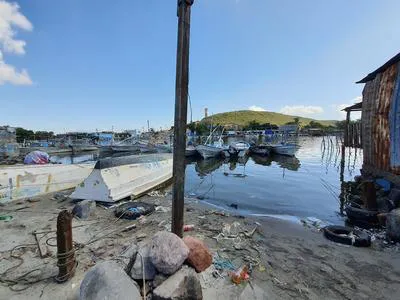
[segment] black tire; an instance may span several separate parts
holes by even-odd
[[[154,205],[146,203],[140,202],[129,202],[121,205],[116,208],[114,212],[116,217],[121,218],[132,220],[136,219],[142,215],[147,215],[153,212],[154,212],[155,208]]]
[[[378,223],[378,221],[377,217],[378,211],[371,211],[366,209],[354,207],[352,206],[347,206],[345,209],[347,217],[351,220],[355,220],[360,221],[376,224]]]
[[[342,226],[338,226],[332,225],[333,226],[328,226],[324,228],[324,236],[328,239],[335,242],[348,245],[353,245],[357,247],[369,247],[371,244],[371,238],[367,233],[347,227]],[[350,236],[351,232],[355,236],[353,237]]]

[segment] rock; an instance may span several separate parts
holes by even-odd
[[[261,300],[268,299],[269,297],[267,298],[263,290],[259,287],[253,283],[252,285],[248,284],[247,285],[240,295],[239,298],[239,300],[250,300],[248,299],[257,300]]]
[[[75,205],[72,211],[72,214],[77,217],[82,219],[86,219],[91,215],[93,214],[96,206],[96,202],[92,200],[83,200]]]
[[[138,280],[142,280],[143,278],[143,273],[142,258],[143,260],[145,272],[145,279],[148,280],[153,280],[156,274],[156,270],[153,264],[152,263],[149,255],[150,251],[150,244],[146,244],[140,248],[136,257],[135,261],[131,270],[130,275],[133,279]]]
[[[135,244],[131,244],[133,245],[128,245],[128,247],[126,249],[120,256],[121,259],[117,261],[124,269],[127,274],[129,275],[130,273],[136,258],[137,250],[138,252],[138,246]]]
[[[201,240],[195,238],[190,236],[186,236],[183,240],[189,249],[189,253],[187,261],[192,267],[194,267],[197,272],[201,272],[207,269],[212,263],[212,255],[208,249]]]
[[[153,300],[171,300],[190,299],[194,300],[199,299],[203,299],[202,294],[202,290],[200,282],[195,271],[191,268],[187,266],[183,266],[181,270],[180,270],[170,277],[159,286],[153,290]]]
[[[382,226],[386,226],[387,214],[388,213],[379,213],[377,216],[379,224]]]
[[[386,231],[387,237],[391,240],[396,241],[400,241],[400,209],[396,209],[391,211],[391,212],[387,214],[386,223]]]
[[[389,195],[389,199],[392,200],[396,208],[400,208],[400,189],[394,188],[392,188],[390,193]]]
[[[159,286],[166,280],[167,280],[168,277],[162,274],[158,274],[154,277],[153,282],[153,288],[155,288]]]
[[[383,213],[387,213],[391,211],[394,207],[393,203],[389,198],[385,197],[380,197],[382,198],[377,198],[377,207],[379,212]]]
[[[130,278],[118,264],[112,261],[106,261],[101,263],[100,263],[90,269],[86,274],[81,284],[79,299],[82,300],[104,300],[108,299],[129,300],[141,300],[140,292],[137,284],[132,280]]]
[[[183,263],[186,259],[189,253],[189,249],[182,240],[176,235],[169,232],[163,231],[155,234],[152,239],[150,253],[150,257],[151,261],[158,271],[166,275],[173,274],[181,267]]]

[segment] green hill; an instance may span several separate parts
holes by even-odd
[[[278,125],[283,125],[289,122],[293,122],[297,116],[286,115],[279,113],[264,111],[260,111],[240,110],[242,111],[237,111],[221,113],[210,116],[201,120],[202,123],[211,123],[211,117],[213,124],[228,125],[236,125],[243,126],[248,125],[251,121],[255,121],[261,124],[268,123]],[[315,121],[320,123],[325,126],[335,126],[336,120],[317,120],[310,118],[298,117],[301,126],[308,125],[311,121]]]

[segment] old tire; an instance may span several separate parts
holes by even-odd
[[[127,219],[134,220],[141,216],[142,215],[147,215],[153,212],[154,212],[155,208],[154,205],[146,203],[140,202],[129,202],[121,205],[116,208],[114,212],[116,217],[121,218]]]
[[[328,226],[324,228],[324,236],[328,239],[337,243],[349,245],[353,245],[357,247],[369,247],[371,244],[371,240],[370,236],[366,233],[358,230],[354,230],[351,228],[342,226],[338,226],[332,225],[333,226]],[[353,234],[353,236],[349,235]]]
[[[347,217],[351,220],[355,220],[374,224],[378,223],[378,221],[377,217],[378,211],[373,211],[361,208],[359,208],[352,206],[347,206],[345,209]]]

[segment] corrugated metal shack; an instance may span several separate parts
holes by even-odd
[[[362,114],[362,130],[363,166],[363,171],[378,176],[383,176],[396,183],[400,183],[400,150],[400,90],[399,86],[400,82],[400,53],[399,53],[378,69],[368,75],[357,83],[366,83],[363,91]]]

